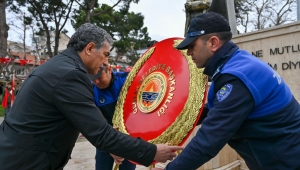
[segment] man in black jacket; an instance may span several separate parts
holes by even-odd
[[[67,46],[68,48],[31,72],[23,84],[12,108],[9,116],[2,123],[0,129],[0,169],[5,170],[20,169],[24,170],[28,169],[32,170],[51,169],[51,170],[62,169],[67,163],[79,133],[79,131],[96,147],[108,152],[140,163],[147,166],[154,160],[161,162],[173,159],[176,155],[173,151],[183,148],[175,146],[168,146],[165,144],[160,144],[156,145],[148,143],[140,139],[135,139],[112,128],[108,123],[94,103],[92,86],[87,74],[95,74],[99,71],[100,67],[109,55],[112,38],[106,31],[92,24],[84,24],[77,30],[71,38]]]

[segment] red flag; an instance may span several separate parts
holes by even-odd
[[[14,91],[15,90],[14,85],[15,84],[14,81],[14,76],[13,74],[13,79],[11,84],[11,88],[10,89],[7,87],[5,87],[5,88],[2,101],[2,106],[3,108],[7,108],[7,104],[10,103],[11,107],[13,103],[15,98]]]
[[[2,106],[3,108],[7,108],[7,104],[8,98],[9,93],[7,87],[6,87],[4,91],[4,93],[2,101]]]

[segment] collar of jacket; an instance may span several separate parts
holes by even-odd
[[[83,62],[77,51],[75,51],[75,49],[71,47],[61,52],[61,53],[73,59],[79,69],[83,70],[86,74],[87,72],[87,71],[86,67]]]
[[[222,45],[217,51],[209,60],[206,65],[205,69],[204,70],[204,74],[208,75],[209,76],[213,76],[216,71],[220,66],[225,64],[238,49],[239,49],[238,46],[231,41],[228,41]]]

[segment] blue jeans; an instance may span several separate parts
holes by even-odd
[[[105,152],[98,149],[96,151],[96,170],[112,170],[114,162],[114,160],[111,156],[111,155]],[[136,166],[136,165],[132,163],[125,159],[119,167],[119,170],[135,170]]]

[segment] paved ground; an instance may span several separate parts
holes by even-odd
[[[96,150],[94,146],[89,143],[86,139],[82,139],[78,138],[72,153],[71,158],[68,163],[65,167],[64,170],[94,170],[95,168],[95,158],[94,160]],[[151,168],[142,166],[137,166],[136,170],[148,170]],[[157,164],[156,167],[159,167],[164,168],[165,165],[163,164]]]
[[[0,117],[0,125],[4,119],[4,117]]]

